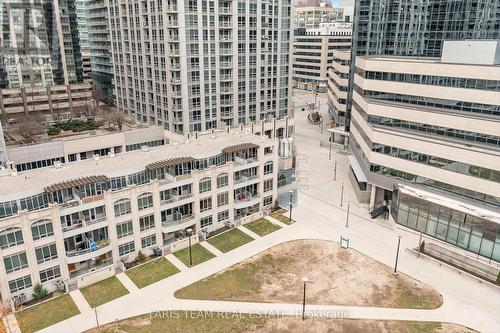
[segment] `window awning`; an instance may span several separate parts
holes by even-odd
[[[164,168],[187,162],[191,162],[195,161],[194,158],[186,156],[187,157],[177,157],[169,159],[154,162],[147,165],[146,164],[146,169],[149,170],[155,170]]]
[[[359,182],[367,182],[367,179],[365,175],[362,170],[361,165],[360,167],[359,163],[354,155],[348,155],[348,160],[349,158],[350,165],[356,177]]]
[[[227,153],[231,153],[236,152],[242,150],[254,148],[258,148],[259,146],[255,144],[251,143],[243,143],[241,144],[233,145],[226,147],[222,149],[222,152]]]
[[[74,188],[90,184],[108,181],[110,179],[104,175],[98,175],[96,176],[88,176],[56,183],[46,187],[44,190],[49,193],[71,188]]]

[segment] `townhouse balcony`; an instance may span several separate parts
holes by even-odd
[[[220,78],[221,81],[231,81],[233,79],[232,75],[221,75]]]
[[[233,63],[231,62],[221,62],[219,66],[221,67],[219,68],[231,68],[233,67]]]
[[[234,180],[234,184],[240,184],[248,182],[254,180],[259,179],[259,175],[257,173],[256,175],[242,176],[238,177],[240,178]]]
[[[258,193],[252,193],[247,191],[243,191],[241,192],[240,192],[235,195],[234,204],[234,208],[237,209],[246,208],[244,207],[252,206],[260,202],[260,194]]]
[[[169,13],[174,13],[178,11],[178,10],[177,6],[171,5],[172,6],[167,6],[166,8],[166,12]]]
[[[165,173],[165,178],[160,179],[159,182],[160,185],[168,184],[182,181],[190,179],[192,179],[192,175],[189,173],[184,174],[180,175],[173,175],[169,173]]]
[[[191,226],[197,222],[196,218],[192,215],[186,215],[181,217],[177,217],[173,215],[171,215],[164,221],[162,221],[162,232],[164,233],[168,233],[187,228],[187,227]]]
[[[258,159],[256,158],[244,158],[237,156],[235,156],[234,159],[235,163],[239,165],[246,165],[258,162]]]
[[[229,7],[219,7],[217,12],[218,12],[219,15],[228,15],[232,14],[232,9]]]
[[[73,230],[79,229],[97,224],[98,223],[105,221],[107,217],[104,215],[100,215],[102,216],[96,216],[95,219],[87,221],[80,219],[75,221],[75,223],[71,225],[63,225],[62,227],[62,231],[65,232]]]
[[[186,200],[194,198],[194,194],[192,193],[187,193],[189,194],[185,194],[179,195],[171,194],[168,198],[164,198],[166,199],[160,201],[160,205],[167,205],[173,203],[178,203],[183,201]]]
[[[100,256],[106,253],[111,250],[111,245],[109,239],[106,239],[95,243],[95,246],[90,247],[85,249],[82,249],[66,251],[67,263],[69,264],[73,263],[77,263],[95,258]]]
[[[172,78],[171,81],[172,84],[180,85],[181,84],[181,80],[177,78]]]
[[[232,28],[232,22],[228,21],[219,21],[219,28]]]

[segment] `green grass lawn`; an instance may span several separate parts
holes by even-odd
[[[109,278],[88,286],[81,289],[80,290],[87,301],[92,308],[94,308],[98,306],[120,297],[124,295],[128,294],[128,290],[123,286],[116,276],[114,276]]]
[[[76,305],[69,294],[65,294],[56,298],[31,307],[16,313],[15,315],[19,325],[23,333],[29,333],[37,331],[74,316],[80,313]]]
[[[219,250],[225,253],[230,251],[251,241],[254,239],[240,230],[235,228],[210,238],[207,242],[209,243]]]
[[[125,272],[130,279],[135,283],[138,288],[142,288],[163,279],[168,277],[179,272],[179,270],[171,263],[163,257],[153,260],[147,263],[134,268],[130,269]]]
[[[193,266],[197,265],[215,257],[216,256],[199,244],[192,245],[192,262]],[[187,266],[189,267],[189,247],[178,251],[173,254]]]
[[[257,220],[246,224],[243,226],[260,236],[264,236],[277,230],[281,229],[281,227],[272,223],[266,219],[265,218],[261,218]]]
[[[285,213],[283,210],[276,212],[271,215],[273,218],[285,224],[290,225],[290,224],[295,222],[294,220],[290,221],[289,217],[289,213],[285,211]]]

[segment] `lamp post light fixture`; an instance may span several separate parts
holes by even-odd
[[[302,316],[302,320],[305,320],[305,313],[306,295],[306,285],[309,281],[309,279],[308,277],[304,277],[302,278],[303,286],[303,299]]]
[[[291,189],[289,192],[290,195],[289,200],[289,211],[290,209],[289,220],[291,224],[292,221],[292,212],[293,196],[293,192]]]
[[[394,273],[398,272],[397,271],[398,260],[399,256],[399,252],[400,246],[401,236],[398,236],[398,240],[396,256],[394,269]]]
[[[186,231],[188,232],[189,238],[189,265],[191,268],[192,264],[192,255],[191,242],[192,228],[188,228]]]

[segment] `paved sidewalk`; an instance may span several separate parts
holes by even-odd
[[[249,236],[255,239],[257,239],[261,238],[261,236],[255,233],[247,228],[243,226],[238,226],[237,228],[248,235]]]
[[[215,247],[206,241],[203,241],[199,243],[199,244],[212,253],[217,256],[220,256],[224,254],[223,252],[219,250]]]
[[[83,295],[79,289],[72,291],[69,293],[71,297],[81,313],[82,313],[88,310],[92,310],[90,306]]]
[[[289,227],[288,226],[288,225],[279,221],[271,216],[265,216],[264,218],[274,224],[283,228]]]
[[[184,271],[189,269],[189,267],[187,266],[180,260],[175,256],[173,254],[169,254],[164,257],[181,271]]]
[[[116,275],[116,276],[118,279],[123,285],[130,293],[135,292],[137,292],[139,289],[129,277],[123,272]]]

